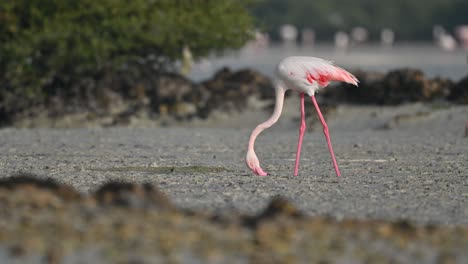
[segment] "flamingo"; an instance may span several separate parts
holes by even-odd
[[[267,174],[261,167],[254,149],[255,140],[262,131],[270,127],[277,122],[282,112],[285,91],[291,89],[300,93],[300,100],[301,122],[299,132],[299,136],[295,163],[294,176],[298,176],[299,163],[303,137],[306,127],[304,106],[305,94],[311,97],[313,103],[323,127],[323,133],[324,133],[337,177],[341,176],[332,147],[328,126],[325,121],[315,98],[315,94],[319,89],[327,86],[330,81],[340,81],[352,84],[357,86],[359,82],[356,77],[347,71],[341,68],[336,66],[331,62],[320,58],[300,56],[286,57],[279,63],[276,69],[277,78],[275,78],[276,101],[273,113],[268,120],[258,125],[252,132],[250,136],[246,158],[247,165],[256,175],[263,176],[267,176]]]

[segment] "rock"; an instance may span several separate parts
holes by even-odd
[[[197,84],[178,74],[174,73],[163,73],[154,78],[151,84],[145,86],[147,96],[150,98],[151,110],[161,115],[171,116],[180,119],[190,119],[196,116],[202,118],[206,118],[215,110],[220,110],[225,112],[238,111],[243,111],[247,105],[247,98],[252,95],[257,96],[262,99],[270,99],[274,98],[274,91],[272,88],[272,84],[268,77],[258,72],[247,69],[232,72],[229,68],[224,68],[220,70],[210,79]]]
[[[192,82],[181,75],[174,73],[164,73],[158,76],[154,82],[154,86],[150,87],[148,94],[151,104],[152,110],[158,113],[164,113],[173,111],[176,105],[182,102],[184,98],[188,97],[193,91],[194,84]],[[161,110],[164,108],[161,106],[167,107],[169,110]]]
[[[371,72],[368,73],[360,71],[354,73],[360,82],[358,87],[347,84],[340,84],[325,90],[323,97],[329,101],[340,101],[363,104],[392,105],[400,104],[408,102],[424,102],[447,98],[454,84],[450,80],[439,78],[429,79],[425,77],[422,71],[408,68],[391,71],[387,74]]]
[[[281,215],[288,217],[292,217],[294,218],[303,216],[302,215],[302,213],[291,203],[287,200],[281,197],[273,197],[266,209],[257,217],[262,218],[272,218]]]
[[[20,173],[7,178],[0,179],[0,190],[5,189],[12,191],[19,189],[40,190],[47,191],[59,196],[63,199],[68,201],[72,200],[81,199],[81,194],[72,188],[66,185],[60,184],[49,178],[45,179],[38,178],[38,177],[31,174],[25,173]]]
[[[317,97],[321,97],[324,99],[324,103],[333,104],[337,102],[362,103],[377,103],[371,99],[376,98],[382,98],[384,95],[382,89],[372,89],[369,87],[374,87],[378,85],[382,80],[386,76],[382,73],[376,72],[371,72],[357,71],[353,73],[359,81],[359,86],[357,87],[349,84],[341,83],[335,86],[328,86],[323,90],[318,93]]]
[[[169,201],[158,189],[147,183],[143,184],[142,184],[111,182],[104,185],[95,192],[94,197],[98,203],[98,204],[106,206],[121,206],[135,208],[147,208],[149,207],[167,210],[168,209],[174,209],[173,205]]]
[[[292,204],[287,200],[281,197],[273,197],[272,199],[264,211],[255,216],[246,217],[245,222],[246,225],[252,227],[256,227],[264,221],[269,220],[267,221],[273,220],[277,218],[290,218],[294,219],[303,217],[303,214]]]
[[[256,96],[262,99],[270,99],[274,98],[274,92],[273,85],[269,78],[262,74],[254,70],[246,69],[233,72],[227,68],[223,68],[216,73],[213,78],[200,83],[207,91],[210,95],[204,110],[205,115],[216,109],[220,109],[227,112],[234,111],[243,111],[247,106],[247,99],[251,96]]]
[[[464,104],[468,104],[468,74],[467,76],[460,80],[451,90],[451,92],[449,96],[449,100],[458,103]]]
[[[249,69],[243,69],[233,73],[225,79],[228,82],[232,82],[238,84],[240,89],[240,93],[245,95],[252,94],[258,94],[260,97],[260,99],[275,99],[275,94],[273,84],[270,79],[265,75],[257,71]]]
[[[15,204],[37,209],[48,208],[63,208],[67,202],[77,201],[81,199],[81,195],[77,191],[70,187],[57,183],[50,179],[41,179],[29,174],[19,174],[8,178],[0,179],[0,203],[5,204]]]

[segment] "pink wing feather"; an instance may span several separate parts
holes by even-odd
[[[335,66],[332,62],[324,60],[319,58],[311,57],[301,57],[297,56],[295,57],[289,57],[285,59],[284,63],[286,68],[293,69],[295,73],[301,72],[307,80],[311,83],[316,82],[323,87],[327,86],[330,81],[340,81],[352,84],[357,86],[359,81],[356,77],[347,71],[339,67]]]
[[[301,63],[305,69],[306,73],[306,79],[310,82],[316,81],[319,85],[323,87],[327,86],[330,81],[340,81],[352,84],[358,86],[358,79],[353,75],[347,71],[339,67],[334,65],[332,62],[317,58],[305,57]]]

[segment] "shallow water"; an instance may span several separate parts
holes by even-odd
[[[360,69],[372,71],[380,71],[385,72],[392,69],[406,67],[418,68],[424,71],[427,76],[432,77],[439,76],[452,79],[457,81],[468,74],[468,51],[465,51],[460,48],[451,52],[444,51],[435,46],[431,43],[421,44],[405,44],[397,44],[393,47],[384,47],[377,45],[366,45],[351,47],[346,51],[337,51],[331,44],[322,44],[312,47],[290,46],[273,46],[267,49],[253,48],[245,48],[240,51],[227,53],[219,57],[213,56],[194,65],[189,77],[197,81],[210,78],[214,72],[225,66],[235,69],[247,67],[256,69],[268,75],[273,75],[275,65],[284,57],[294,55],[314,56],[334,61],[337,64],[349,69]]]

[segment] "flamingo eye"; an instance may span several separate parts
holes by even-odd
[[[292,76],[295,74],[293,72],[289,72],[289,75]]]

